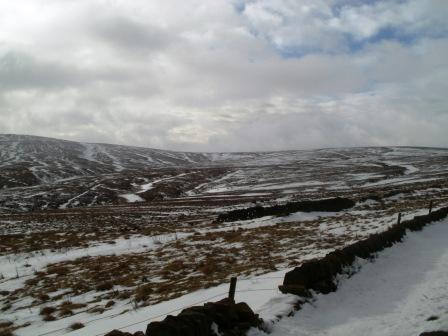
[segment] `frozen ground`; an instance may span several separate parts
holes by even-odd
[[[430,200],[435,208],[448,205],[448,151],[443,149],[386,147],[255,153],[180,153],[141,148],[68,142],[52,139],[17,136],[0,136],[0,301],[1,319],[12,322],[17,334],[63,329],[60,334],[66,333],[71,322],[82,322],[89,328],[99,327],[117,313],[116,326],[128,318],[132,321],[178,307],[219,293],[216,289],[225,289],[231,276],[247,279],[277,272],[281,274],[311,258],[318,258],[335,249],[386,229],[396,221],[399,212],[406,218],[427,213]],[[265,217],[233,222],[216,221],[220,214],[231,210],[326,198],[345,197],[357,202],[354,207],[338,212],[299,212],[279,217]],[[247,298],[256,308],[274,295],[281,279],[276,279],[259,295]],[[278,312],[285,306],[277,296]],[[55,307],[49,314],[47,306]],[[247,293],[240,292],[242,301]]]
[[[81,143],[38,137],[14,135],[0,135],[0,213],[16,213],[32,211],[138,203],[178,198],[194,200],[210,197],[231,200],[244,199],[248,202],[282,198],[307,197],[357,190],[369,191],[380,188],[392,188],[397,185],[420,184],[437,184],[447,179],[448,150],[433,148],[387,147],[369,148],[357,148],[248,153],[183,153],[135,147]]]
[[[341,279],[339,288],[336,292],[325,295],[317,295],[314,301],[307,304],[292,317],[285,317],[278,323],[273,325],[271,336],[339,336],[354,335],[377,336],[408,336],[419,335],[422,331],[448,330],[448,219],[428,226],[421,232],[409,233],[404,242],[396,245],[379,253],[377,259],[372,263],[360,260],[361,270],[349,279]],[[269,301],[260,311],[270,311],[272,305]],[[251,332],[250,336],[260,336],[266,334],[261,332]],[[273,302],[281,301],[280,295]]]
[[[176,299],[164,302],[151,306],[121,314],[123,307],[116,307],[103,316],[93,316],[90,314],[84,313],[62,320],[48,323],[38,322],[31,327],[21,329],[17,334],[25,336],[34,336],[43,334],[48,335],[89,335],[96,336],[103,335],[113,329],[119,329],[123,331],[133,332],[141,330],[146,330],[146,326],[149,322],[161,320],[166,316],[170,314],[177,314],[183,309],[195,305],[199,305],[207,302],[219,300],[227,296],[228,290],[228,284],[223,284],[219,286],[194,292],[183,296]],[[273,319],[278,312],[290,309],[291,303],[295,301],[294,296],[290,295],[286,296],[279,294],[278,284],[283,278],[284,274],[287,270],[269,273],[262,276],[244,279],[240,279],[237,285],[236,297],[238,301],[248,302],[253,309],[258,309],[262,307],[267,303],[281,295],[281,299],[274,309],[264,312],[264,318]],[[81,321],[87,326],[80,331],[70,331],[68,327],[70,323]]]
[[[377,336],[406,336],[417,335],[421,332],[431,330],[442,330],[448,328],[448,294],[446,290],[448,283],[448,220],[427,226],[422,232],[409,233],[404,242],[379,253],[374,263],[358,259],[360,271],[348,279],[340,279],[339,291],[326,295],[316,295],[314,300],[306,305],[292,318],[285,317],[279,322],[271,324],[272,335],[317,336],[329,335],[334,336],[358,335]],[[163,319],[166,315],[179,313],[184,308],[210,301],[216,301],[227,296],[228,284],[222,285],[188,294],[173,300],[121,314],[122,306],[116,307],[103,316],[94,316],[84,313],[63,320],[47,323],[37,321],[32,327],[20,329],[17,335],[42,335],[103,335],[112,329],[118,329],[130,332],[144,330],[149,322]],[[279,293],[278,287],[288,269],[259,276],[239,280],[236,293],[237,300],[247,302],[265,321],[274,321],[278,316],[289,314],[297,297]],[[71,331],[67,328],[70,324],[81,320],[86,326],[82,330]],[[261,336],[266,334],[258,331],[251,331],[248,336]],[[430,317],[437,317],[436,321],[427,321]]]

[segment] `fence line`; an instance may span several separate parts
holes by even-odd
[[[279,276],[275,277],[268,277],[252,278],[238,279],[238,281],[249,281],[266,280],[282,279],[285,277],[283,276]]]
[[[224,293],[218,294],[214,296],[208,298],[194,303],[190,305],[178,308],[168,312],[154,316],[152,316],[143,320],[136,322],[117,328],[116,329],[120,330],[128,327],[152,320],[178,311],[181,310],[203,303],[208,302],[208,301],[222,296],[226,296],[228,293],[226,292]],[[109,332],[93,335],[96,336],[101,336],[106,334],[111,331],[107,331]]]
[[[160,314],[151,316],[142,320],[125,325],[119,327],[114,329],[120,330],[129,327],[161,317],[171,314],[184,309],[192,307],[199,304],[208,302],[219,297],[226,297],[228,294],[228,292],[223,292],[221,293],[204,299],[185,306],[179,307],[170,311]],[[275,288],[246,289],[238,290],[234,291],[237,293],[255,292],[268,291],[279,291],[277,287]],[[118,313],[109,315],[90,320],[84,323],[87,325],[100,320],[112,318],[123,314],[121,313]],[[67,331],[68,327],[64,327],[36,335],[37,336],[44,336],[52,334],[58,332],[63,331]],[[100,333],[93,336],[102,336],[106,334],[111,331]],[[276,279],[284,277],[273,277]],[[250,280],[248,279],[242,279],[245,280]]]
[[[166,313],[155,316],[150,317],[143,320],[126,325],[115,329],[119,330],[132,326],[158,318],[175,312],[181,310],[203,303],[208,302],[213,299],[217,298],[218,297],[225,296],[229,293],[225,292],[227,293],[222,293],[201,301],[193,303],[193,304],[176,309]],[[270,288],[268,289],[253,289],[241,290],[237,290],[236,293],[252,292],[263,291],[279,291],[278,288]],[[102,333],[94,335],[95,336],[102,336],[108,333],[107,331],[106,333]]]
[[[219,297],[228,295],[228,292],[224,292],[192,304],[187,306],[184,306],[168,312],[150,317],[140,321],[135,322],[115,329],[120,330],[132,326],[155,319],[160,317],[165,316],[178,311],[200,304]],[[234,292],[241,293],[247,292],[270,291],[278,291],[278,288],[265,288],[263,289],[255,289],[237,290]],[[252,279],[248,278],[244,279],[240,279],[237,281],[253,281],[262,280],[279,279],[283,279],[285,276],[280,276],[276,277],[264,277]],[[117,314],[113,314],[88,321],[84,324],[90,324],[94,322],[108,318],[112,318],[123,314],[118,312]],[[37,336],[44,336],[52,334],[61,331],[67,331],[67,327],[63,327],[65,328],[61,328],[36,335]],[[428,207],[429,213],[430,215],[433,210],[433,202],[431,201]],[[402,214],[399,212],[397,221],[400,225]],[[107,332],[97,334],[93,336],[101,336],[106,335],[109,331]]]

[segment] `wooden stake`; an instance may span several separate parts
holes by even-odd
[[[433,205],[433,201],[430,201],[429,210],[429,214],[433,213],[432,212]]]
[[[231,279],[229,291],[228,298],[233,301],[234,301],[235,294],[236,288],[237,279],[236,277],[232,277]]]
[[[401,219],[402,215],[400,212],[398,215],[397,225],[399,225],[401,223]]]

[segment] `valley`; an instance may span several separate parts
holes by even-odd
[[[307,260],[322,257],[329,252],[386,229],[397,221],[398,212],[405,219],[427,212],[431,202],[434,209],[448,205],[448,149],[403,147],[353,148],[254,153],[183,153],[124,146],[79,143],[38,137],[2,135],[0,141],[0,298],[1,320],[12,322],[8,328],[18,335],[65,335],[75,321],[86,324],[104,316],[113,315],[121,318],[225,284],[233,275],[245,280],[288,270]],[[236,220],[219,220],[232,211],[263,207],[287,206],[294,203],[336,198],[351,200],[352,205],[341,210],[304,210]],[[107,325],[94,329],[100,334],[109,330]],[[281,278],[270,284],[274,292]]]

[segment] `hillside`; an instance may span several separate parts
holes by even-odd
[[[194,165],[205,163],[211,161],[206,155],[198,153],[183,153],[143,148],[104,144],[82,143],[34,136],[16,135],[0,135],[0,166],[3,172],[0,184],[0,188],[6,188],[39,185],[76,177],[118,173],[128,170],[138,170],[152,168]]]
[[[13,135],[0,135],[0,212],[24,212],[32,210],[55,209],[140,202],[174,198],[199,196],[216,197],[222,196],[254,198],[262,200],[292,195],[332,193],[357,188],[365,190],[380,186],[402,185],[414,182],[435,181],[446,178],[447,172],[448,151],[443,149],[417,148],[356,148],[254,153],[185,153],[115,145],[82,143],[33,136]]]
[[[90,332],[101,335],[116,327],[126,326],[131,321],[162,318],[167,312],[219,296],[231,276],[242,278],[241,290],[260,288],[261,293],[247,297],[253,307],[261,307],[275,294],[285,272],[309,259],[322,257],[334,250],[386,229],[396,222],[398,213],[405,219],[428,212],[429,202],[435,209],[448,205],[448,149],[399,147],[349,148],[257,153],[183,153],[101,144],[87,144],[27,136],[3,135],[0,139],[2,186],[0,193],[0,309],[8,327],[18,335],[83,335],[83,331],[70,331],[70,324],[82,322]],[[128,330],[143,330],[141,323]]]

